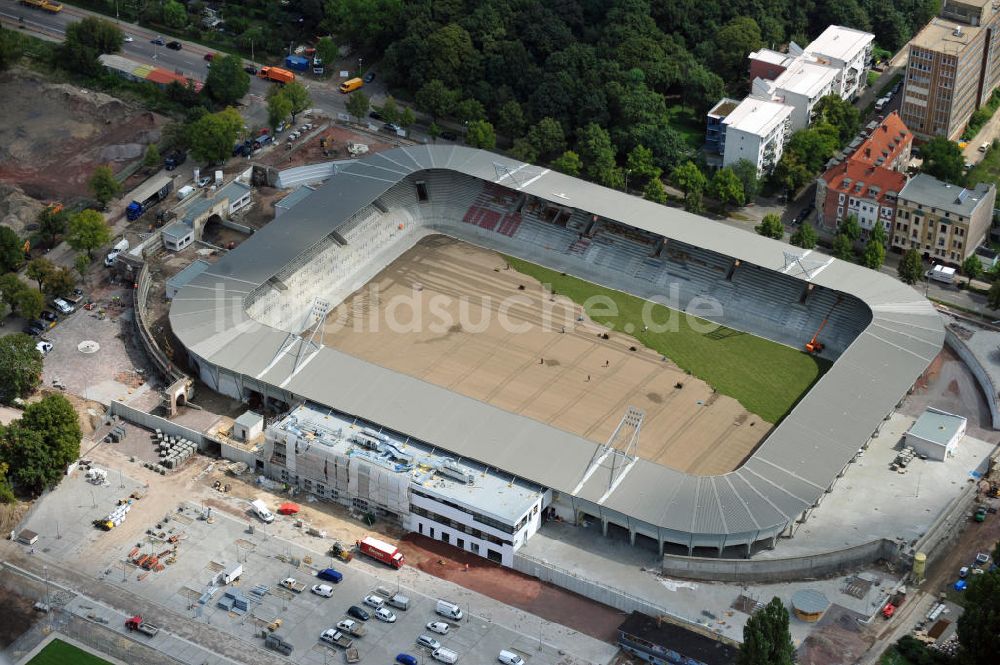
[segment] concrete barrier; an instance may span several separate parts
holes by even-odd
[[[182,378],[188,378],[166,356],[160,348],[149,330],[146,309],[146,304],[151,283],[151,279],[147,264],[143,263],[137,279],[137,288],[133,290],[133,310],[135,315],[133,318],[139,338],[144,348],[158,370],[166,378],[166,383],[170,384]]]
[[[880,560],[898,561],[900,548],[897,543],[886,539],[880,539],[847,548],[805,556],[768,559],[728,559],[663,555],[662,571],[664,575],[671,577],[710,581],[721,581],[765,583],[812,578],[830,577]]]
[[[184,426],[161,417],[153,415],[141,410],[118,401],[112,401],[108,413],[135,425],[151,430],[159,429],[166,435],[186,439],[197,444],[199,451],[203,451],[211,445],[218,447],[219,442],[205,435],[201,432]]]
[[[985,369],[972,351],[947,325],[945,329],[946,335],[945,342],[948,347],[953,350],[956,354],[970,370],[982,389],[990,410],[993,429],[1000,429],[1000,412],[997,401],[997,389]]]

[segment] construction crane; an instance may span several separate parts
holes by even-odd
[[[828,323],[833,311],[842,302],[842,297],[838,296],[836,300],[833,304],[810,341],[805,344],[805,350],[809,353],[813,354],[820,353],[826,347],[818,338],[820,334],[824,329]]]

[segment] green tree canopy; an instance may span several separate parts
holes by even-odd
[[[684,200],[684,209],[689,212],[696,214],[704,213],[704,207],[702,189],[694,190],[687,193]]]
[[[90,259],[84,254],[78,254],[74,260],[74,267],[82,279],[84,278],[91,264]]]
[[[9,404],[16,398],[25,399],[41,384],[42,357],[35,347],[35,341],[27,335],[20,333],[0,337],[0,403]]]
[[[166,0],[162,8],[162,16],[164,23],[168,26],[176,29],[184,27],[188,23],[187,11],[184,5],[174,0]]]
[[[662,169],[656,164],[652,151],[639,143],[628,154],[625,167],[629,170],[631,177],[638,179],[638,184],[641,185],[643,181],[650,179],[658,179],[662,174]]]
[[[12,229],[5,225],[0,225],[0,272],[4,273],[16,270],[24,262],[24,243]]]
[[[367,117],[370,109],[370,101],[367,95],[363,92],[359,90],[354,92],[349,96],[345,105],[348,112],[351,116],[355,117],[358,122]]]
[[[983,265],[979,258],[976,254],[972,254],[965,259],[961,265],[962,273],[966,275],[970,285],[972,280],[977,278],[983,273]]]
[[[551,117],[545,117],[529,129],[526,139],[534,148],[538,156],[543,161],[547,161],[566,150],[566,141],[564,129],[558,121]]]
[[[882,223],[876,220],[865,246],[862,257],[863,264],[870,269],[877,270],[883,265],[885,259],[887,239]]]
[[[88,209],[75,214],[70,217],[66,241],[73,249],[86,252],[88,257],[92,259],[94,250],[109,243],[112,238],[111,230],[104,217],[100,212]]]
[[[709,187],[709,192],[711,196],[723,204],[742,205],[745,199],[742,184],[740,180],[731,168],[721,168],[714,174]]]
[[[56,266],[46,258],[41,257],[31,260],[28,264],[25,273],[28,278],[37,282],[39,291],[43,292],[46,281],[52,276],[56,269]]]
[[[581,173],[583,166],[582,161],[577,153],[571,150],[567,150],[560,156],[551,162],[551,167],[555,170],[571,176],[577,176]]]
[[[94,172],[88,182],[88,186],[94,197],[102,207],[106,206],[108,202],[118,196],[122,191],[122,187],[115,177],[113,172],[109,166],[102,165],[95,168]]]
[[[308,91],[299,81],[294,81],[283,86],[280,93],[288,99],[291,105],[292,122],[294,123],[297,115],[309,108],[312,101],[311,97]]]
[[[465,139],[467,144],[473,147],[491,150],[495,148],[496,144],[496,137],[493,125],[489,122],[484,120],[470,122],[469,124]]]
[[[79,423],[79,417],[72,405],[62,394],[51,394],[39,401],[29,404],[25,409],[20,422],[24,426],[41,434],[45,443],[53,456],[54,461],[60,469],[64,469],[79,457],[82,434]]]
[[[192,152],[199,161],[214,163],[224,162],[231,154],[235,143],[243,127],[243,119],[235,109],[230,107],[222,111],[205,115],[189,126],[188,135]]]
[[[665,204],[669,201],[669,197],[662,181],[659,177],[650,179],[643,191],[643,197],[647,200],[661,204]]]
[[[497,129],[504,135],[508,137],[520,136],[524,131],[526,124],[525,116],[521,105],[516,100],[507,100],[500,108],[498,112]]]
[[[818,235],[813,227],[808,223],[802,223],[800,227],[792,234],[790,240],[792,244],[805,249],[811,249],[815,248],[818,242]]]
[[[746,89],[749,84],[749,75],[747,71],[746,58],[749,53],[760,48],[763,44],[759,26],[755,20],[748,16],[737,16],[720,28],[715,37],[714,57],[715,71],[723,80],[731,82],[731,87],[735,90]]]
[[[860,113],[856,107],[836,94],[829,94],[819,100],[813,108],[813,123],[823,123],[828,124],[837,129],[840,144],[847,144],[857,133],[860,126]]]
[[[960,662],[974,665],[994,663],[1000,650],[1000,570],[993,570],[983,574],[970,576],[968,586],[964,593],[965,609],[958,619],[957,631],[960,645]]]
[[[486,110],[482,103],[473,98],[467,98],[462,100],[455,106],[454,115],[460,122],[466,123],[479,120],[483,120],[487,118]]]
[[[243,68],[242,60],[238,57],[233,55],[226,55],[221,58],[217,57],[212,61],[205,84],[205,91],[213,100],[222,105],[231,105],[236,103],[248,93],[250,85],[250,76]]]
[[[815,124],[809,128],[795,132],[790,139],[783,155],[783,159],[787,156],[796,158],[812,174],[818,173],[837,150],[841,144],[838,129],[832,125],[820,122]]]
[[[0,429],[0,457],[9,468],[8,475],[11,482],[22,490],[33,495],[40,494],[44,489],[57,483],[63,472],[55,466],[51,453],[44,443],[41,433],[24,427],[19,421],[15,421],[5,428]]]
[[[851,241],[856,241],[860,239],[862,231],[860,224],[856,215],[850,214],[842,220],[838,226],[838,233],[846,235]]]
[[[730,167],[741,183],[744,192],[745,202],[750,203],[755,199],[760,190],[760,181],[758,177],[756,165],[746,159],[740,159]]]
[[[68,25],[62,46],[63,56],[61,60],[66,66],[88,75],[96,75],[100,73],[101,67],[97,59],[99,55],[116,53],[121,50],[123,36],[121,30],[112,22],[97,17],[89,17]]]
[[[55,246],[60,236],[67,231],[69,214],[65,209],[60,206],[48,206],[39,213],[37,221],[39,228],[38,232],[44,244],[51,248]]]
[[[921,255],[914,249],[910,249],[905,252],[901,260],[897,269],[899,279],[905,283],[911,285],[916,283],[923,278],[924,272]]]
[[[744,626],[743,639],[737,661],[737,665],[791,665],[794,661],[794,649],[789,630],[789,617],[787,611],[779,598],[775,597],[762,609],[753,614]]]
[[[269,89],[267,96],[268,124],[274,129],[281,123],[287,119],[291,114],[291,103],[289,99],[280,93],[280,89],[276,86]],[[349,97],[348,104],[352,101]],[[355,97],[352,94],[351,98]]]
[[[962,186],[965,180],[964,167],[965,160],[962,152],[956,143],[942,136],[935,136],[921,147],[920,152],[923,162],[921,169],[923,173],[930,175],[943,181]]]
[[[15,31],[5,29],[0,26],[0,72],[9,68],[19,60],[23,53],[23,47],[21,43],[20,38]]]
[[[63,267],[56,267],[46,281],[45,286],[45,293],[53,298],[66,296],[70,294],[76,285],[76,279],[71,268]]]
[[[835,237],[832,246],[832,254],[837,258],[846,261],[853,261],[855,256],[854,251],[854,243],[848,235],[844,233],[838,233]]]
[[[702,193],[707,185],[707,180],[705,176],[697,166],[692,162],[689,161],[674,168],[670,176],[671,183],[683,191],[685,195],[685,200],[692,192]]]
[[[428,114],[435,120],[451,114],[458,101],[458,93],[450,89],[439,79],[431,79],[418,90],[415,97],[415,102],[418,110]]]
[[[319,39],[316,44],[316,56],[323,62],[326,67],[330,67],[339,57],[339,50],[335,42],[328,36]]]
[[[614,188],[621,188],[624,184],[624,178],[622,170],[617,166],[615,158],[615,147],[607,131],[595,123],[590,123],[578,132],[577,151],[584,166],[584,174],[591,179],[604,186]]]
[[[162,160],[161,154],[156,144],[150,144],[147,148],[145,155],[144,154],[143,166],[147,168],[158,168]]]
[[[755,231],[761,235],[779,240],[783,238],[785,231],[784,226],[779,216],[773,213],[769,213],[764,215],[760,224],[755,227]]]

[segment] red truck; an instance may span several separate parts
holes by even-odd
[[[365,554],[397,569],[401,568],[404,564],[404,558],[402,553],[394,546],[374,538],[370,537],[366,537],[356,543],[358,549]]]
[[[885,619],[891,619],[894,615],[899,607],[906,601],[906,592],[905,588],[900,588],[891,598],[882,609],[882,614]]]

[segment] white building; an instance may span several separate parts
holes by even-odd
[[[869,33],[845,27],[831,25],[816,39],[806,47],[805,54],[811,56],[821,63],[827,64],[837,70],[835,90],[843,100],[851,100],[857,96],[865,86],[872,54],[874,35]]]
[[[967,419],[963,417],[933,408],[928,408],[915,422],[905,434],[905,445],[912,447],[918,454],[937,461],[944,461],[948,456],[953,454],[961,438],[965,435],[967,424]]]
[[[732,111],[728,114],[722,122],[725,127],[725,139],[723,159],[723,166],[731,166],[742,159],[746,159],[757,166],[758,175],[769,173],[781,157],[786,142],[791,133],[790,128],[791,116],[794,110],[791,106],[769,100],[747,97]]]
[[[754,93],[769,92],[771,98],[794,108],[791,117],[791,132],[805,129],[810,124],[813,108],[820,99],[838,90],[837,84],[839,71],[837,68],[799,58],[772,82],[755,80],[753,85]]]
[[[314,496],[344,505],[356,513],[391,521],[406,529],[440,541],[507,566],[512,566],[514,553],[539,529],[544,509],[553,501],[550,491],[506,474],[500,475],[473,460],[453,458],[436,451],[434,447],[388,430],[377,430],[361,420],[309,403],[298,406],[266,429],[264,446],[252,450],[241,460],[274,479],[294,485]],[[236,459],[229,451],[225,456]]]

